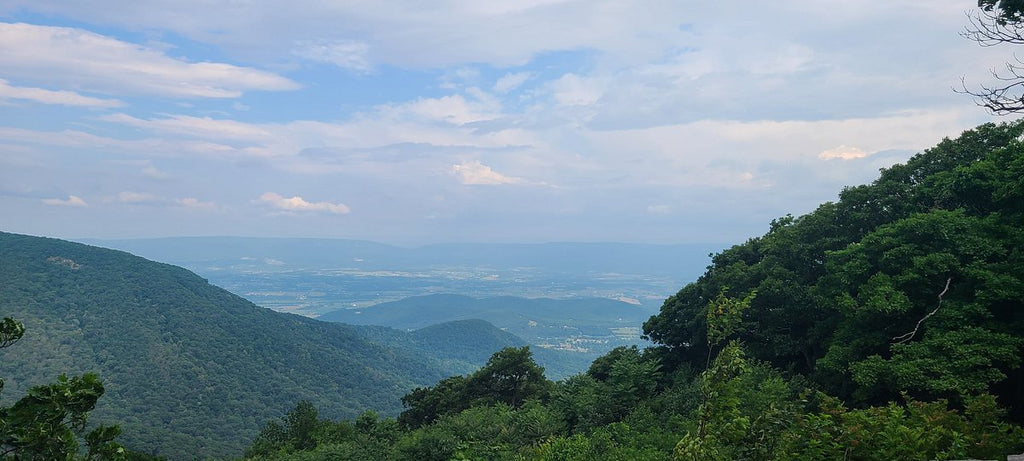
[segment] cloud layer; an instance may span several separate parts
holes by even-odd
[[[302,9],[285,2],[154,0],[130,3],[12,0],[0,7],[0,204],[11,231],[60,236],[151,236],[173,231],[185,234],[327,236],[421,243],[470,239],[480,241],[622,240],[660,242],[736,241],[761,232],[772,217],[808,211],[846,186],[872,180],[879,170],[990,118],[969,100],[949,90],[963,78],[980,79],[1006,58],[1007,50],[980,49],[956,35],[965,23],[961,1],[769,2],[746,4],[651,0],[480,2],[458,0],[426,8],[402,2],[305,2]]]

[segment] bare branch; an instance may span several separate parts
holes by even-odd
[[[1007,63],[1007,70],[1010,75],[1001,75],[993,70],[992,74],[997,81],[1010,83],[999,86],[980,85],[977,90],[968,88],[964,79],[961,79],[961,88],[953,88],[954,92],[973,96],[976,100],[977,105],[984,107],[991,113],[997,115],[1004,115],[1024,111],[1024,72],[1024,67]]]
[[[1024,112],[1024,61],[1015,55],[1015,62],[1008,62],[1002,70],[991,70],[993,79],[1004,84],[992,86],[982,85],[977,88],[968,88],[965,80],[961,78],[961,87],[952,89],[955,93],[967,94],[973,97],[978,105],[985,108],[994,115],[1003,115]],[[1024,45],[1024,17],[1020,17],[1015,13],[1009,14],[993,6],[966,12],[970,25],[965,27],[960,35],[986,48],[1002,44]]]
[[[948,290],[952,279],[948,277],[945,286],[945,287],[938,296],[938,303],[935,309],[930,312],[918,321],[915,327],[911,332],[892,338],[897,344],[901,344],[910,341],[916,334],[918,332],[921,325],[924,321],[935,314],[941,306],[943,297]]]
[[[1005,43],[1012,44],[1024,44],[1024,24],[1005,20],[997,14],[991,11],[978,10],[965,12],[971,25],[964,28],[960,35],[979,44],[984,47],[990,47]]]

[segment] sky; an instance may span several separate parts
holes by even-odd
[[[1013,48],[983,48],[961,37],[973,0],[869,0],[738,2],[667,0],[366,1],[318,0],[0,0],[0,231],[65,238],[131,238],[206,235],[353,238],[408,245],[449,242],[550,242],[737,243],[764,233],[773,217],[806,214],[848,186],[870,182],[884,168],[982,123],[998,120],[953,88],[989,82],[989,72],[1013,57]]]

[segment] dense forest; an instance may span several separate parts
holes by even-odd
[[[717,253],[704,275],[665,301],[661,311],[644,324],[645,335],[657,345],[646,349],[620,347],[594,361],[587,372],[555,383],[547,379],[527,348],[504,348],[477,372],[445,378],[433,386],[417,388],[402,399],[406,410],[395,420],[366,413],[353,421],[321,419],[314,404],[301,400],[284,419],[268,422],[246,452],[249,459],[557,459],[720,460],[743,459],[922,459],[997,458],[1024,450],[1024,373],[1021,368],[1024,325],[1024,122],[983,125],[887,169],[871,184],[844,189],[836,202],[825,203],[805,216],[776,218],[766,234]]]

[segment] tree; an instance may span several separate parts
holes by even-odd
[[[251,446],[246,451],[246,457],[265,456],[281,450],[296,450],[301,451],[310,450],[316,447],[317,441],[315,437],[317,430],[322,424],[315,406],[309,400],[301,400],[283,419],[281,423],[271,421],[265,424]]]
[[[527,345],[519,348],[507,347],[495,353],[482,368],[470,376],[467,385],[467,389],[470,398],[487,403],[505,403],[516,409],[527,400],[546,398],[553,384],[544,377],[544,369],[533,361],[532,353]]]
[[[0,348],[9,347],[19,340],[23,335],[25,330],[23,324],[20,323],[9,317],[5,317],[0,323]]]
[[[0,323],[0,348],[9,347],[22,338],[24,331],[24,325],[9,317],[5,317]],[[0,377],[0,391],[2,391],[4,383],[3,379]]]
[[[399,415],[398,422],[403,428],[414,429],[432,423],[440,416],[459,412],[469,407],[470,402],[466,395],[466,378],[462,376],[454,376],[443,379],[433,387],[416,388],[401,398],[402,403],[407,409]]]
[[[408,409],[399,416],[398,421],[401,426],[407,428],[417,428],[431,423],[444,415],[457,413],[474,405],[488,405],[502,403],[516,409],[528,400],[547,398],[553,384],[543,376],[544,369],[533,361],[531,351],[527,345],[520,348],[508,347],[494,353],[483,367],[468,377],[456,376],[446,378],[433,387],[417,388],[402,398],[402,403]]]
[[[1024,0],[978,0],[979,10],[968,14],[970,25],[960,34],[964,37],[976,42],[984,48],[1004,44],[1019,45],[1024,44]],[[963,82],[960,92],[974,96],[979,104],[994,114],[1003,115],[1024,111],[1024,61],[1016,57],[1014,62],[1007,62],[1001,71],[992,70],[992,74],[998,84],[992,85],[982,85],[977,89],[971,89]]]
[[[85,435],[88,451],[84,458],[79,457],[79,444],[77,435],[85,431],[88,415],[104,392],[103,385],[96,374],[88,373],[80,377],[59,376],[55,383],[31,388],[26,395],[10,407],[0,407],[0,457],[26,460],[123,459],[128,455],[125,449],[113,440],[120,434],[119,426],[99,426]],[[0,325],[0,348],[11,346],[24,335],[24,325],[10,318],[4,318]]]

